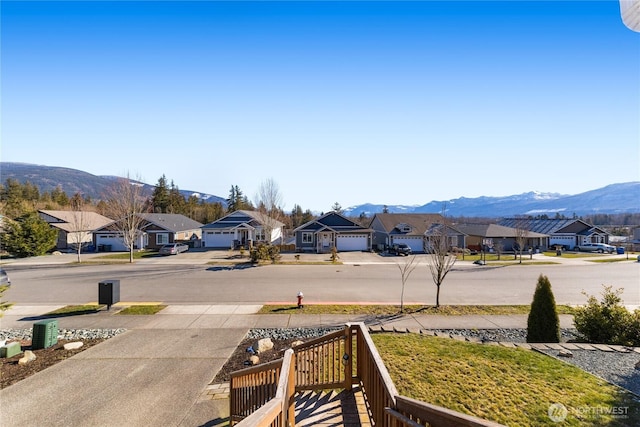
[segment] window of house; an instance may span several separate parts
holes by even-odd
[[[313,233],[307,232],[303,232],[302,235],[302,243],[312,243],[313,241]]]
[[[156,236],[156,244],[159,245],[164,245],[169,243],[169,235],[166,233],[157,233]]]
[[[256,229],[255,231],[255,235],[256,241],[264,241],[265,239],[265,233],[263,229]]]

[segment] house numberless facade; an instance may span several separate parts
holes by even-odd
[[[203,247],[211,248],[226,249],[241,247],[247,248],[255,243],[260,242],[278,243],[282,240],[282,236],[284,224],[257,211],[239,210],[201,227]],[[271,230],[270,236],[267,236],[269,230]]]

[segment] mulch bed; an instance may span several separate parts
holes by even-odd
[[[45,369],[57,363],[104,341],[106,339],[83,339],[81,340],[58,340],[57,344],[45,349],[32,350],[30,341],[25,341],[21,342],[21,347],[23,352],[10,358],[0,358],[1,363],[0,368],[0,389],[3,389],[19,381]],[[24,356],[24,350],[31,350],[37,356],[35,360],[26,365],[19,365],[19,360]],[[83,341],[83,345],[80,349],[74,350],[63,350],[64,343]]]
[[[239,345],[231,356],[216,375],[211,384],[221,383],[230,381],[231,373],[252,366],[248,363],[249,357],[253,354],[246,350],[258,341],[257,339],[244,339]],[[273,349],[259,354],[260,364],[266,363],[283,357],[284,352],[291,347],[292,343],[299,340],[304,341],[303,339],[293,339],[279,340],[271,339],[274,344]]]

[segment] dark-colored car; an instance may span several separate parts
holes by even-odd
[[[404,243],[397,243],[399,244],[394,244],[390,247],[389,252],[398,255],[402,255],[407,256],[411,254],[412,252],[411,248],[406,244]]]
[[[11,282],[9,277],[7,273],[4,269],[0,269],[0,286],[11,286]]]
[[[160,256],[161,255],[176,255],[182,252],[184,252],[188,251],[189,247],[187,245],[179,243],[173,243],[175,244],[170,244],[162,246],[159,251]]]

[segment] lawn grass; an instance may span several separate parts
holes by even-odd
[[[406,396],[511,426],[623,426],[640,425],[640,402],[629,393],[575,367],[534,351],[468,343],[416,334],[373,334],[372,338],[400,394]],[[549,405],[561,402],[569,411],[565,421],[560,424],[553,422],[548,415]],[[615,418],[605,413],[610,408],[626,408],[626,418]]]
[[[602,254],[595,253],[575,252],[567,252],[563,251],[561,255],[561,257],[566,258],[588,258],[602,256]],[[545,251],[547,252],[543,252],[543,255],[550,257],[558,257],[555,251]]]
[[[259,314],[347,314],[370,315],[391,315],[400,313],[400,305],[364,305],[342,304],[305,304],[302,309],[298,309],[296,305],[265,305],[260,309]],[[451,305],[438,307],[418,305],[404,305],[403,314],[410,314],[447,315],[449,316],[464,315],[501,315],[528,314],[530,310],[530,305]],[[574,308],[563,305],[557,305],[558,314],[574,314]]]
[[[130,258],[130,252],[117,252],[119,253],[106,254],[102,256],[92,258],[92,261],[97,260],[124,260],[128,261]],[[139,259],[151,257],[155,257],[159,256],[158,252],[152,251],[134,251],[133,256],[134,260]]]
[[[125,308],[117,313],[119,315],[154,315],[162,310],[168,306],[164,305],[134,305]]]
[[[629,261],[636,262],[638,261],[630,258],[629,259],[623,258],[607,258],[605,259],[591,259],[586,261],[590,262],[599,263],[605,263],[618,262]]]
[[[69,305],[55,310],[50,312],[46,313],[46,315],[51,316],[68,316],[88,314],[96,313],[97,312],[105,307],[104,305],[90,304],[85,305]]]

